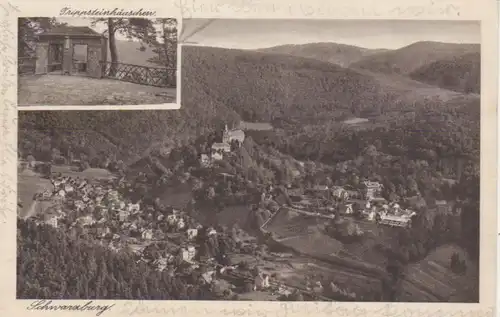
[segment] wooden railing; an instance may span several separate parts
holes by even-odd
[[[103,70],[103,76],[106,78],[114,79],[145,85],[169,88],[176,88],[176,69],[155,67],[151,67],[120,63],[113,64],[110,62],[102,62]]]

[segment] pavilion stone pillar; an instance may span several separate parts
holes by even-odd
[[[49,44],[47,43],[42,42],[37,44],[36,49],[36,54],[37,60],[36,58],[35,74],[46,74],[48,70],[48,58]]]
[[[102,55],[101,61],[103,62],[107,62],[107,52],[108,42],[107,38],[103,36],[101,39]]]
[[[101,39],[101,62],[102,62],[101,66],[102,72],[102,76],[106,76],[106,72],[107,66],[106,64],[107,60],[107,54],[108,42],[107,38],[103,36]]]
[[[63,56],[63,74],[70,74],[72,73],[73,63],[73,46],[72,39],[68,36],[66,36],[65,39],[64,43]]]

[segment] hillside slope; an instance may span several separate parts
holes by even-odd
[[[384,127],[384,133],[393,133],[388,128],[397,123],[401,132],[406,124],[414,130],[422,123],[429,134],[447,138],[444,133],[452,135],[457,128],[460,135],[468,135],[468,129],[475,129],[478,118],[479,98],[472,96],[467,97],[408,79],[404,83],[390,75],[380,75],[370,72],[347,69],[333,64],[305,58],[249,51],[204,47],[183,47],[182,106],[179,111],[141,111],[119,112],[112,111],[86,112],[20,112],[20,148],[29,152],[46,137],[53,135],[63,135],[67,143],[106,152],[112,151],[124,159],[134,159],[143,155],[153,147],[166,147],[184,144],[196,137],[211,131],[222,123],[235,123],[241,119],[252,122],[269,122],[273,124],[279,142],[289,142],[285,147],[298,147],[308,142],[302,153],[318,153],[311,158],[327,157],[331,151],[344,151],[346,144],[339,145],[337,140],[342,138],[353,139],[345,133],[350,131],[341,123],[346,117],[359,116],[369,119],[373,127]],[[443,116],[448,121],[447,131],[442,131]],[[457,147],[455,139],[448,147]]]
[[[407,75],[421,67],[428,65],[439,60],[447,59],[466,54],[480,52],[480,44],[461,44],[430,42],[417,42],[396,50],[388,51],[375,54],[366,57],[350,65],[353,68],[357,68],[390,74],[393,73]]]
[[[183,105],[208,103],[212,101],[231,108],[245,120],[270,122],[279,119],[289,121],[300,120],[301,125],[312,123],[316,124],[349,116],[377,116],[389,109],[396,107],[401,111],[405,108],[415,109],[415,103],[424,103],[431,99],[450,99],[458,94],[407,79],[405,85],[400,85],[399,78],[381,80],[375,76],[313,59],[279,54],[268,54],[257,52],[206,47],[183,47]],[[201,98],[200,94],[193,91],[205,92],[209,99]],[[425,93],[417,94],[422,88]]]
[[[480,93],[480,75],[481,61],[480,52],[475,52],[443,60],[439,60],[419,68],[410,73],[410,78],[447,89],[468,93]]]
[[[339,65],[339,66],[346,67],[352,63],[358,61],[364,57],[383,52],[389,51],[384,49],[368,49],[350,45],[334,43],[321,42],[319,43],[297,44],[290,44],[261,49],[257,51],[267,53],[286,54],[301,57],[310,58]]]

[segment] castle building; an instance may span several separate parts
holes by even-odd
[[[228,130],[227,124],[226,126],[225,124],[225,129],[223,133],[222,143],[230,144],[233,141],[238,141],[240,145],[242,144],[245,138],[245,134],[243,130],[238,129],[232,130]]]
[[[231,152],[231,142],[238,141],[238,144],[241,146],[245,138],[245,133],[241,130],[238,129],[234,130],[229,130],[226,124],[224,129],[222,139],[220,143],[213,143],[211,151],[211,158],[215,160],[219,160],[223,158],[223,153],[227,153]]]

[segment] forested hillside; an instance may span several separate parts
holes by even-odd
[[[410,78],[447,89],[453,90],[466,93],[480,93],[481,59],[480,53],[476,52],[463,55],[456,57],[440,60],[434,62],[417,69],[410,74]]]
[[[18,252],[17,273],[17,298],[24,299],[106,299],[163,300],[180,299],[207,300],[212,298],[208,288],[196,287],[188,287],[184,277],[174,276],[166,272],[159,272],[144,263],[138,263],[131,253],[116,253],[107,248],[87,239],[83,236],[77,237],[58,229],[43,225],[39,226],[30,221],[18,220],[17,248]],[[197,278],[190,276],[186,278]]]
[[[394,73],[407,75],[421,67],[426,66],[436,61],[447,59],[470,53],[478,53],[480,50],[480,44],[458,44],[435,42],[428,42],[417,42],[399,49],[371,55],[351,65],[352,68],[358,68],[385,73]]]
[[[80,147],[91,148],[98,153],[102,151],[132,160],[141,156],[153,147],[170,147],[185,143],[218,127],[224,122],[231,124],[240,120],[271,122],[275,128],[272,133],[264,133],[265,137],[256,136],[255,141],[271,144],[280,150],[304,160],[310,159],[330,164],[355,158],[360,150],[371,144],[380,143],[378,149],[392,155],[437,160],[452,159],[458,155],[478,160],[479,140],[479,97],[457,96],[446,102],[429,96],[411,96],[404,90],[399,90],[370,76],[327,63],[305,58],[242,51],[200,47],[184,47],[182,107],[180,111],[115,112],[109,111],[75,113],[71,112],[36,113],[21,113],[20,126],[20,147],[23,152],[41,151],[46,143],[64,143],[55,147],[66,148],[68,142],[74,149]],[[363,128],[342,123],[345,118],[360,117],[370,120]],[[64,135],[53,140],[42,139],[51,135]]]

